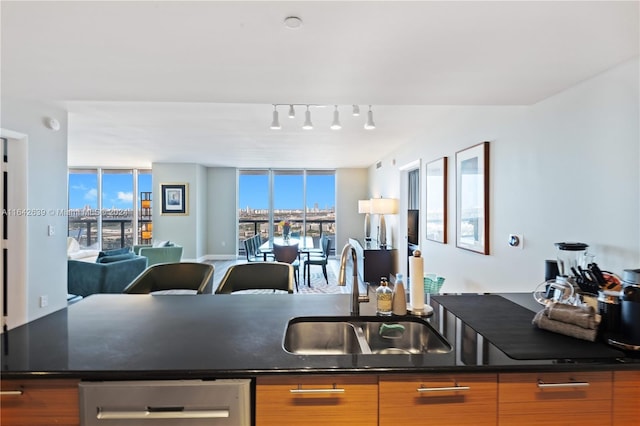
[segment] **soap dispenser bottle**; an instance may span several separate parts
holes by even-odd
[[[386,316],[390,316],[392,313],[392,304],[393,294],[392,290],[388,286],[388,282],[386,278],[382,276],[379,287],[376,289],[377,313],[379,315]]]
[[[407,315],[406,296],[405,289],[403,281],[403,274],[397,274],[393,292],[393,296],[392,311],[394,315]]]

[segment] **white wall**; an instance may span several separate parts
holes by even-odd
[[[53,104],[41,102],[3,98],[1,112],[1,128],[26,135],[28,168],[27,175],[27,204],[19,207],[46,211],[45,215],[32,215],[27,217],[27,251],[26,320],[30,321],[62,308],[66,306],[67,283],[66,242],[67,218],[63,213],[67,208],[67,112]],[[46,127],[44,121],[47,116],[57,119],[61,126],[60,131],[54,131]],[[48,296],[48,306],[40,307],[39,296]],[[55,228],[55,235],[47,236],[47,229],[50,224]],[[15,301],[9,300],[9,310]],[[23,283],[10,283],[11,287]]]
[[[201,177],[200,166],[195,164],[161,163],[152,163],[154,185],[153,192],[153,240],[169,240],[183,246],[183,260],[195,260],[198,256],[199,243],[198,224],[202,210],[200,206],[204,201],[199,202],[198,197],[201,192],[200,183]],[[188,215],[161,215],[161,199],[160,184],[181,184],[188,183]]]
[[[238,230],[236,225],[237,221],[237,168],[208,168],[208,189],[207,200],[209,225],[207,229],[207,255],[214,259],[235,259],[237,255]]]
[[[399,193],[399,166],[420,158],[425,163],[443,156],[449,156],[448,244],[444,245],[422,239],[421,247],[425,258],[425,272],[436,272],[446,277],[444,292],[530,291],[544,279],[544,260],[556,258],[555,241],[578,241],[588,243],[596,261],[602,268],[621,274],[623,269],[640,267],[640,201],[639,66],[637,58],[532,106],[526,107],[466,107],[452,108],[417,138],[382,160],[383,168],[369,167],[371,195],[393,196]],[[483,141],[490,141],[490,255],[486,256],[455,248],[455,152]],[[506,242],[509,233],[524,234],[524,249],[510,248]],[[420,211],[425,212],[424,196]],[[420,186],[424,189],[424,172]],[[421,229],[425,225],[422,214]]]
[[[367,188],[368,177],[367,173],[367,169],[336,169],[336,219],[337,223],[336,236],[336,244],[335,251],[338,256],[350,237],[356,238],[363,242],[364,236],[364,215],[358,213],[358,200],[371,198]]]

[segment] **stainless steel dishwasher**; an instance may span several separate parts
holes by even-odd
[[[218,380],[186,380],[83,382],[79,384],[81,426],[98,426],[102,425],[127,426],[150,426],[154,425],[181,426],[249,426],[251,422],[250,379],[222,379]]]

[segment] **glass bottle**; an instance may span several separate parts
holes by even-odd
[[[392,313],[392,305],[393,293],[391,289],[389,288],[387,279],[383,276],[380,281],[380,286],[376,289],[377,313],[379,315],[390,316]]]
[[[399,272],[396,276],[396,279],[393,292],[392,307],[392,311],[394,315],[406,315],[407,312],[405,286],[404,288],[403,277]]]

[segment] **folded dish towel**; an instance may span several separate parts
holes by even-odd
[[[544,308],[545,312],[549,319],[579,326],[588,329],[597,329],[600,321],[600,316],[596,314],[595,309],[590,306],[576,306],[560,303],[553,303]]]
[[[538,328],[588,341],[595,341],[597,336],[597,329],[584,328],[577,325],[551,319],[547,316],[545,310],[543,309],[534,316],[532,323],[538,327]]]

